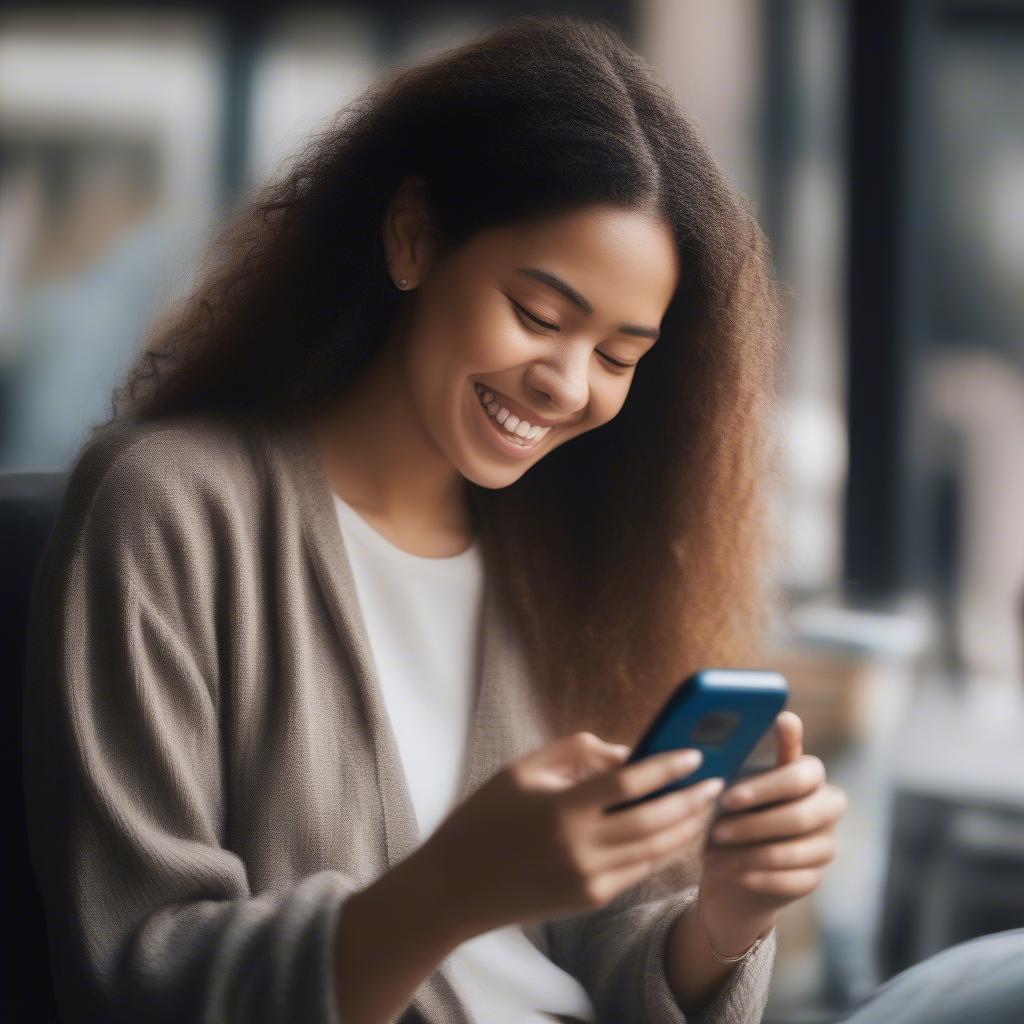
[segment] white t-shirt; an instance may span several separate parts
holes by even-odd
[[[404,551],[375,530],[356,510],[334,494],[339,521],[389,718],[396,737],[422,841],[428,838],[455,803],[479,679],[484,570],[478,539],[457,556],[438,558],[421,557]],[[449,956],[455,988],[475,1020],[483,1024],[539,1024],[552,1020],[538,1011],[571,1015],[585,1021],[595,1021],[594,1007],[583,987],[536,948],[517,925],[509,925],[475,937],[457,947]]]

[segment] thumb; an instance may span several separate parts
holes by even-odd
[[[570,758],[580,779],[589,777],[600,772],[613,770],[621,765],[629,754],[630,748],[626,745],[609,742],[591,733],[587,733],[582,737],[577,736],[576,741],[570,744],[568,749]]]
[[[571,774],[572,781],[577,784],[615,773],[624,764],[632,749],[627,745],[609,742],[595,736],[588,741],[577,744],[571,748],[575,757],[569,760],[567,766]]]
[[[803,722],[793,711],[781,711],[775,721],[775,725],[777,745],[777,765],[781,766],[797,760],[803,755]]]
[[[614,768],[623,762],[629,754],[630,748],[625,745],[610,743],[588,731],[581,731],[560,737],[524,756],[521,760],[561,772],[566,772],[570,778],[578,779],[602,770]]]

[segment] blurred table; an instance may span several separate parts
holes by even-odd
[[[903,722],[893,768],[893,798],[889,864],[878,949],[882,979],[956,943],[983,934],[1024,925],[1024,687],[1012,681],[975,679],[964,681],[947,677],[930,680],[917,696]]]
[[[914,699],[901,730],[894,766],[894,782],[901,791],[996,805],[1018,810],[1024,809],[1024,683],[984,678],[963,682],[947,675],[929,679]]]

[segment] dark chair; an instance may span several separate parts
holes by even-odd
[[[879,957],[882,980],[963,941],[1024,926],[1024,813],[1020,806],[1004,806],[948,794],[909,791],[898,791],[893,816],[889,867],[879,941]]]
[[[49,968],[44,913],[28,855],[23,791],[21,718],[29,592],[39,557],[56,519],[66,483],[65,473],[0,473],[0,529],[3,570],[0,574],[0,638],[9,686],[15,695],[6,720],[7,740],[4,746],[4,786],[8,820],[14,821],[11,861],[13,871],[6,891],[11,901],[11,943],[8,955],[9,972],[6,988],[7,1019],[46,1023],[59,1021]]]

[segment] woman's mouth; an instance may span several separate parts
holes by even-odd
[[[475,383],[474,387],[479,401],[496,432],[505,443],[524,449],[533,449],[541,443],[551,428],[532,424],[525,420],[521,420],[502,405],[500,397],[479,383]]]

